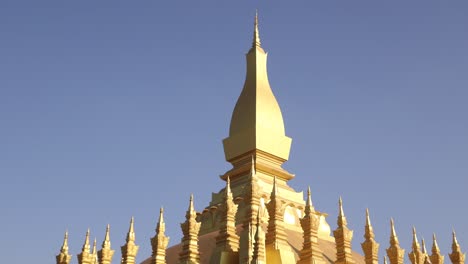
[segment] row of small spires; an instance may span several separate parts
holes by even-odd
[[[179,263],[200,263],[200,255],[198,249],[198,233],[201,225],[196,219],[196,212],[194,208],[193,195],[191,195],[189,206],[186,215],[186,221],[181,226],[184,236],[182,240],[182,247],[179,257]],[[110,227],[108,224],[101,250],[96,251],[96,238],[94,241],[93,250],[90,249],[90,232],[88,228],[82,251],[77,256],[79,264],[110,264],[115,251],[111,249],[110,236]],[[351,249],[352,231],[347,228],[347,222],[344,213],[342,201],[340,196],[339,203],[338,227],[333,232],[335,238],[337,255],[335,263],[356,263],[351,255]],[[300,259],[298,263],[303,263],[303,255],[307,255],[314,264],[323,262],[317,242],[311,244],[311,236],[317,236],[317,230],[306,229],[306,220],[310,227],[311,217],[315,211],[311,200],[310,187],[308,187],[305,215],[301,220],[304,232],[304,246],[300,253]],[[413,235],[412,250],[408,256],[412,264],[444,264],[444,257],[441,253],[434,233],[433,237],[432,254],[428,255],[423,238],[419,244],[415,228],[413,226]],[[236,206],[233,202],[229,178],[225,190],[226,214],[220,232],[216,240],[223,242],[227,245],[231,242],[231,251],[237,250],[239,245],[232,242],[239,239],[235,233],[233,214],[231,208]],[[161,207],[155,236],[151,240],[152,247],[151,264],[166,264],[166,250],[169,240],[165,233],[164,212]],[[378,244],[374,239],[375,235],[371,223],[368,209],[366,209],[365,241],[361,244],[364,254],[366,264],[378,264]],[[132,216],[126,239],[126,244],[121,247],[121,264],[135,264],[139,246],[135,244],[134,219]],[[249,240],[253,242],[251,246],[253,250],[250,263],[259,263],[260,255],[264,258],[264,253],[260,248],[262,244],[260,234],[260,212],[258,207],[254,235],[252,225],[248,224]],[[391,228],[390,241],[390,246],[386,251],[390,264],[403,264],[405,250],[400,247],[393,220],[391,218],[390,223]],[[461,250],[454,230],[452,236],[452,252],[448,254],[452,264],[465,264],[465,255]],[[59,253],[56,257],[57,264],[68,264],[72,261],[68,246],[68,232],[65,232],[65,238]],[[272,200],[276,199],[276,179],[275,179],[271,196]],[[383,263],[387,264],[387,257],[383,257]],[[306,236],[310,243],[306,246]],[[231,235],[231,239],[226,238]],[[232,236],[236,237],[233,241]]]

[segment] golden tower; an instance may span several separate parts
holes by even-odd
[[[196,217],[197,214],[194,208],[193,193],[190,197],[189,207],[186,214],[186,221],[180,225],[183,233],[182,244],[182,250],[179,255],[179,264],[195,264],[200,263],[200,257],[198,241],[198,235],[200,227],[200,223],[197,222]]]
[[[234,203],[231,189],[230,188],[230,180],[228,176],[224,193],[224,202],[220,209],[221,215],[221,221],[219,234],[216,238],[216,248],[215,252],[211,258],[210,263],[222,263],[231,264],[238,263],[239,257],[238,251],[239,249],[239,237],[236,232],[235,220],[235,216],[237,211],[237,205]]]
[[[165,234],[165,233],[164,210],[165,209],[161,208],[160,207],[160,211],[158,223],[156,228],[156,232],[155,236],[151,238],[152,252],[150,264],[166,264],[166,249],[168,245],[169,241],[169,236],[168,238]]]
[[[139,246],[135,244],[134,220],[132,216],[130,223],[129,231],[128,231],[126,239],[126,244],[123,246],[121,246],[121,251],[122,257],[121,264],[136,264],[135,259],[139,249]]]
[[[412,264],[423,264],[424,262],[425,257],[423,253],[422,251],[421,253],[421,248],[419,244],[417,236],[415,227],[413,227],[413,233],[412,250],[408,255],[410,260]]]
[[[100,249],[97,253],[99,264],[111,264],[114,253],[114,250],[111,249],[110,234],[110,225],[108,224],[106,228],[106,231],[104,240],[102,244],[101,251]]]
[[[461,252],[460,246],[457,239],[455,231],[453,231],[452,234],[452,251],[449,255],[450,261],[451,259],[452,264],[464,264],[465,262],[465,254]]]
[[[88,229],[86,233],[85,241],[81,251],[82,252],[77,255],[78,261],[79,264],[94,264],[94,261],[93,256],[90,251],[90,246],[89,242],[90,230]]]
[[[66,231],[64,237],[63,245],[62,246],[60,250],[60,252],[56,257],[56,263],[59,264],[69,264],[71,260],[71,255],[69,254],[68,239],[68,231]]]
[[[299,259],[298,264],[321,264],[325,263],[323,256],[322,250],[319,248],[318,239],[319,217],[316,213],[312,203],[311,196],[310,185],[307,191],[307,197],[306,206],[304,212],[304,217],[300,219],[301,224],[303,231],[303,245],[302,249],[299,254]]]
[[[399,241],[395,231],[394,222],[392,218],[390,222],[391,227],[390,246],[386,251],[387,251],[387,255],[390,262],[390,264],[403,264],[404,260],[404,254],[405,250],[400,247]]]
[[[378,264],[378,256],[379,244],[375,241],[375,237],[372,225],[370,220],[369,211],[370,210],[366,209],[366,219],[365,232],[364,236],[365,240],[361,245],[363,251],[365,256],[365,260],[366,264]]]
[[[340,196],[339,201],[339,213],[337,221],[337,225],[338,225],[337,229],[333,231],[336,243],[336,259],[335,264],[351,264],[355,263],[355,262],[352,256],[351,242],[353,235],[353,231],[349,229],[348,230],[346,217],[345,217],[342,203],[342,199]]]
[[[436,239],[436,235],[434,233],[433,236],[433,244],[432,246],[430,259],[432,263],[433,264],[443,264],[444,262],[444,257],[441,253]]]

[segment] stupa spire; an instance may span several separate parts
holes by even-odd
[[[233,202],[233,197],[230,186],[230,179],[228,176],[226,183],[226,185],[224,193],[223,202],[219,208],[220,216],[221,216],[220,223],[220,228],[218,236],[216,238],[216,248],[211,258],[211,263],[222,263],[222,259],[238,259],[239,237],[236,232],[235,219],[236,214],[237,210],[237,205]]]
[[[432,254],[430,255],[430,259],[432,263],[433,264],[443,264],[444,262],[444,257],[441,253],[437,242],[436,236],[434,233],[432,238],[433,242],[432,247],[432,251],[431,249]]]
[[[90,251],[90,243],[89,239],[90,235],[90,230],[88,229],[86,233],[84,245],[83,244],[82,250],[77,256],[79,264],[95,264],[95,259],[93,259],[93,255]]]
[[[56,257],[56,263],[59,264],[69,264],[71,260],[71,255],[69,254],[68,239],[68,231],[66,231],[64,236],[64,240],[60,250],[60,252]]]
[[[114,250],[111,249],[110,234],[110,225],[108,224],[106,228],[106,231],[104,240],[102,244],[101,250],[98,251],[98,258],[99,264],[109,264],[112,262],[112,258],[114,253]]]
[[[370,210],[366,209],[366,219],[365,232],[364,236],[365,240],[361,245],[362,248],[365,256],[365,260],[366,264],[378,264],[378,254],[379,244],[375,241],[374,237],[375,237],[372,225],[370,220],[369,211]]]
[[[335,238],[336,250],[336,259],[335,264],[348,264],[355,263],[354,258],[353,260],[352,254],[351,243],[353,235],[353,231],[347,227],[347,222],[343,208],[342,199],[340,196],[339,201],[339,213],[337,221],[338,227],[333,232]]]
[[[253,39],[252,48],[259,47],[261,47],[261,43],[259,35],[258,22],[258,10],[256,10],[256,12],[254,22],[254,28]]]
[[[421,251],[421,249],[417,236],[416,229],[417,228],[413,227],[412,234],[413,238],[412,243],[412,250],[408,255],[410,260],[412,264],[423,264],[424,262],[424,255]]]
[[[186,213],[186,221],[180,225],[183,233],[183,237],[181,242],[182,246],[181,252],[179,254],[179,264],[192,264],[200,262],[200,257],[198,241],[198,235],[200,228],[201,223],[197,222],[196,218],[197,214],[194,208],[193,195],[192,193],[190,197],[189,207]]]
[[[254,29],[252,46],[246,56],[247,62],[247,71],[244,86],[235,106],[230,123],[229,137],[223,140],[224,149],[226,160],[232,163],[234,167],[232,172],[238,170],[242,170],[242,166],[246,163],[252,154],[258,159],[264,161],[262,170],[275,171],[275,175],[286,180],[292,179],[293,176],[280,167],[289,157],[291,139],[285,135],[285,130],[284,123],[280,107],[273,93],[268,80],[267,65],[267,55],[260,45],[260,40],[258,26],[258,15],[256,14],[254,21]],[[230,175],[241,176],[236,173],[230,173]]]
[[[461,252],[460,246],[457,239],[455,231],[453,229],[452,236],[452,251],[453,252],[449,253],[449,257],[452,263],[453,264],[464,264],[465,262],[465,254]]]
[[[156,229],[156,234],[155,236],[151,238],[152,252],[151,260],[150,263],[153,264],[166,264],[166,249],[169,241],[169,237],[165,236],[164,210],[162,207],[160,209],[159,218]]]
[[[121,251],[122,257],[121,264],[135,264],[136,258],[136,256],[138,252],[139,246],[135,244],[134,220],[133,216],[130,221],[129,231],[128,231],[126,239],[126,244],[122,246],[121,247]]]
[[[401,248],[399,242],[395,229],[393,217],[390,221],[391,230],[390,243],[390,247],[385,251],[387,251],[387,255],[390,262],[390,264],[403,264],[404,258],[404,254],[405,250]]]
[[[251,264],[265,264],[265,256],[264,245],[262,242],[263,237],[261,233],[262,233],[260,222],[260,208],[257,213],[256,225],[256,229],[254,237],[254,241],[252,259]]]
[[[300,219],[300,223],[303,231],[303,245],[302,249],[299,253],[299,259],[298,264],[323,264],[325,263],[322,252],[318,245],[318,230],[320,222],[320,216],[316,212],[312,204],[311,194],[309,185],[307,193],[306,205],[304,211],[304,216]]]

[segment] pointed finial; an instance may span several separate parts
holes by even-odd
[[[433,233],[433,242],[432,249],[432,253],[439,253],[440,251],[437,241],[435,233]]]
[[[193,194],[193,192],[190,196],[189,208],[188,209],[189,212],[193,212],[195,211],[194,209]]]
[[[342,217],[344,216],[344,214],[342,202],[342,198],[340,195],[339,200],[339,216]]]
[[[425,241],[423,237],[421,240],[421,244],[422,252],[423,254],[427,254],[427,250],[425,245]]]
[[[310,186],[308,186],[307,195],[306,207],[307,206],[313,206],[312,204],[311,195],[311,191]]]
[[[158,223],[163,223],[164,221],[164,209],[162,206],[160,209],[159,219]]]
[[[130,221],[130,225],[126,240],[128,242],[126,243],[130,242],[134,242],[135,240],[134,223],[134,217],[132,216]]]
[[[60,252],[67,254],[68,254],[69,247],[68,246],[68,230],[65,232],[64,239]]]
[[[394,225],[394,221],[392,217],[390,221],[391,227],[391,237],[395,237],[397,236],[396,233]]]
[[[109,248],[110,250],[110,226],[111,225],[107,224],[105,236],[105,238],[102,244],[102,248]]]
[[[226,183],[226,187],[225,192],[226,192],[226,196],[228,196],[232,194],[230,184],[230,176],[228,175]]]
[[[272,197],[276,197],[277,193],[276,178],[276,177],[275,175],[273,181],[272,194],[271,192]]]
[[[453,252],[457,252],[460,251],[460,246],[457,239],[455,230],[453,228],[452,235],[452,248]]]
[[[96,254],[97,250],[97,240],[98,239],[94,238],[93,247],[92,254]]]
[[[258,22],[258,11],[256,10],[255,18],[254,23],[254,32],[252,48],[259,47],[261,47],[261,43],[259,35]]]
[[[86,233],[85,241],[83,246],[82,249],[83,252],[89,252],[90,248],[89,239],[90,234],[90,230],[89,227]]]
[[[413,239],[412,244],[412,248],[414,251],[418,251],[420,247],[417,236],[416,231],[416,229],[413,225],[412,234]]]
[[[369,210],[370,209],[366,208],[366,224],[367,226],[371,226],[370,215],[369,214]]]

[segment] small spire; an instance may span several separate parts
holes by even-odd
[[[64,237],[63,245],[62,246],[60,252],[67,254],[68,254],[69,247],[68,246],[68,231],[66,231]]]
[[[261,43],[259,35],[258,22],[258,12],[256,9],[256,12],[254,22],[254,28],[253,41],[252,48],[259,47],[261,47]]]
[[[105,238],[102,244],[102,248],[110,249],[111,245],[110,240],[110,225],[108,224],[106,228]]]
[[[342,217],[344,216],[344,214],[342,202],[342,198],[340,195],[339,200],[339,216]]]
[[[366,208],[366,224],[367,226],[371,226],[371,223],[369,214],[369,210],[370,209]]]
[[[398,238],[396,234],[394,223],[394,221],[392,217],[390,221],[391,229],[391,244],[394,244],[394,242],[398,243]]]
[[[162,206],[160,209],[159,219],[158,224],[164,223],[164,209]]]
[[[457,239],[455,230],[453,230],[452,233],[452,247],[453,251],[457,251],[455,250],[459,251],[460,247]]]
[[[433,238],[432,236],[433,240],[432,251],[433,255],[435,253],[440,253],[440,249],[438,245],[435,233],[433,233]]]
[[[452,232],[452,251],[453,252],[449,253],[449,257],[452,263],[455,264],[463,264],[465,261],[465,254],[461,252],[460,246],[457,239],[456,234],[454,229]]]
[[[416,230],[416,229],[413,225],[412,234],[413,239],[412,244],[412,248],[414,252],[415,250],[415,252],[420,250],[420,246],[418,240]]]
[[[440,250],[436,239],[436,235],[434,233],[432,238],[433,242],[432,249],[432,254],[429,256],[431,263],[436,264],[443,264],[444,262],[444,257],[440,252]]]
[[[190,198],[188,212],[193,213],[195,210],[194,209],[193,194],[193,192],[190,196]]]
[[[305,215],[307,215],[312,212],[314,211],[314,207],[312,203],[311,197],[311,193],[310,186],[308,186],[307,195],[305,211]]]
[[[421,249],[423,254],[425,255],[427,254],[427,250],[425,245],[425,241],[423,237],[421,240]]]
[[[230,186],[230,176],[228,175],[227,179],[225,193],[227,197],[228,195],[228,197],[232,195],[231,187]]]
[[[90,249],[89,238],[90,234],[90,230],[88,227],[88,230],[87,230],[84,244],[82,248],[82,252],[88,252],[89,254]]]
[[[130,241],[134,242],[135,240],[134,223],[134,217],[132,216],[130,221],[130,225],[126,240],[128,242],[132,242]]]
[[[93,247],[92,254],[94,254],[94,256],[97,252],[97,239],[95,238],[93,243]]]

